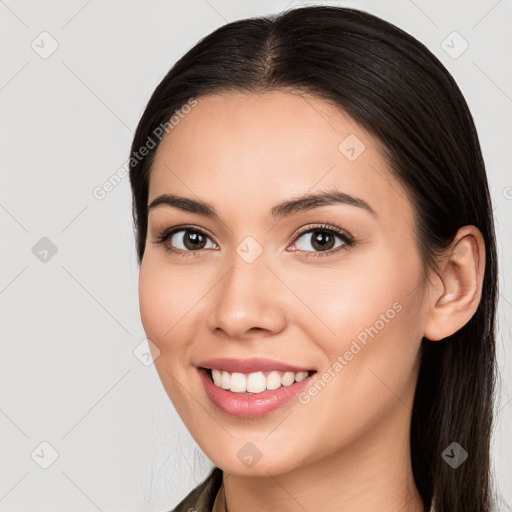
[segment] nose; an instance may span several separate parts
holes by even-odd
[[[217,335],[222,334],[226,337],[239,340],[250,339],[256,336],[266,336],[270,334],[276,334],[284,330],[287,320],[285,305],[282,301],[285,297],[284,286],[267,266],[267,261],[262,255],[254,262],[248,263],[235,254],[232,260],[232,266],[215,288],[215,293],[212,297],[212,306],[208,315],[207,324],[209,329]]]

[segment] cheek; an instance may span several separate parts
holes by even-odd
[[[319,268],[312,272],[293,275],[293,280],[297,296],[301,297],[301,302],[295,300],[291,303],[298,312],[304,310],[304,314],[296,315],[296,319],[302,324],[302,328],[311,334],[312,339],[321,339],[326,352],[337,353],[346,344],[377,322],[380,328],[382,322],[394,317],[399,307],[396,303],[402,303],[404,299],[404,278],[395,264],[389,265],[382,261],[378,263],[353,258],[343,266]],[[385,316],[384,320],[381,319],[381,314]]]
[[[141,267],[139,277],[139,300],[141,320],[147,337],[159,348],[162,353],[179,350],[179,342],[184,338],[180,333],[187,328],[188,317],[187,313],[191,310],[195,301],[192,284],[188,283],[184,272],[169,272],[169,267],[150,254],[145,254]]]
[[[162,356],[158,358],[157,365],[166,365],[174,373],[189,366],[191,351],[196,350],[197,340],[201,338],[199,332],[205,329],[210,308],[215,306],[211,304],[211,292],[219,278],[210,265],[198,263],[198,265],[170,263],[164,254],[152,249],[145,253],[139,275],[139,302],[141,319],[147,338],[157,346]]]
[[[148,251],[144,256],[139,275],[139,295],[140,315],[146,336],[156,347],[153,357],[156,370],[169,397],[180,414],[186,414],[187,408],[187,401],[179,382],[186,381],[185,372],[189,364],[187,357],[190,344],[190,334],[193,330],[192,317],[194,312],[193,306],[198,300],[192,293],[188,293],[188,289],[194,289],[186,277],[187,273],[182,270],[171,272],[168,265],[157,256]]]
[[[419,296],[408,289],[404,282],[397,281],[393,287],[377,289],[373,286],[363,287],[342,293],[338,292],[339,299],[328,303],[324,300],[325,308],[319,311],[325,315],[324,319],[336,334],[327,337],[316,334],[310,329],[310,336],[322,350],[326,357],[320,376],[326,385],[311,386],[301,398],[302,412],[311,426],[319,429],[319,434],[332,441],[326,442],[327,451],[332,448],[331,444],[347,443],[369,431],[391,410],[403,407],[403,413],[408,411],[401,403],[411,403],[417,368],[417,359],[421,338],[418,318]],[[326,297],[335,297],[330,289]],[[361,279],[355,276],[354,281],[361,284]]]
[[[421,292],[422,272],[419,260],[414,258],[406,259],[403,254],[387,255],[383,253],[378,259],[374,253],[371,258],[361,257],[342,268],[316,270],[314,275],[297,281],[299,287],[297,292],[309,309],[306,315],[294,315],[302,329],[324,354],[323,372],[329,389],[317,402],[319,409],[313,407],[310,411],[328,410],[333,396],[343,396],[344,408],[353,409],[354,417],[361,413],[358,408],[361,402],[372,396],[376,399],[372,406],[368,405],[361,417],[389,404],[386,400],[394,398],[387,386],[399,393],[409,387],[414,379],[415,365],[421,340]]]

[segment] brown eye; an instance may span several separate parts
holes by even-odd
[[[178,226],[166,230],[156,237],[155,243],[163,245],[166,251],[184,256],[191,255],[195,253],[201,254],[201,250],[210,248],[217,249],[217,245],[211,241],[211,238],[204,232],[198,228],[185,226]]]
[[[312,231],[311,241],[312,247],[320,251],[333,249],[335,242],[335,236],[332,234],[325,231]]]
[[[202,249],[206,244],[206,237],[197,232],[185,231],[183,236],[181,234],[181,239],[183,244],[187,249],[191,250]]]
[[[350,235],[346,234],[337,228],[328,226],[316,226],[303,231],[296,237],[295,249],[301,251],[308,253],[312,256],[322,256],[330,254],[335,253],[340,249],[347,247],[351,247],[356,243]],[[310,249],[312,246],[313,250]]]

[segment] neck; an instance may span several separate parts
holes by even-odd
[[[424,512],[423,502],[414,482],[411,463],[409,439],[410,410],[398,401],[396,408],[377,427],[370,429],[347,447],[324,458],[282,474],[255,477],[225,473],[214,510],[233,512],[269,512],[278,509],[283,512],[303,512],[307,510],[321,510],[325,512],[353,511],[364,512]]]

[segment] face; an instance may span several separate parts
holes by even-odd
[[[166,391],[193,437],[211,460],[225,471],[252,475],[279,474],[383,439],[397,429],[407,429],[418,370],[418,353],[422,335],[424,276],[415,240],[413,212],[407,193],[390,174],[378,142],[342,111],[323,100],[275,90],[262,95],[218,94],[202,97],[166,136],[158,149],[150,177],[148,231],[139,284],[141,318],[154,355],[156,368]],[[164,194],[186,200],[162,200]]]

